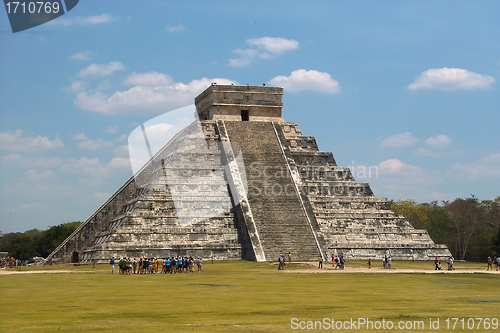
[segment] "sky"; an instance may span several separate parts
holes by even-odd
[[[0,10],[0,230],[4,233],[46,228],[70,221],[84,221],[132,175],[127,144],[129,135],[137,126],[168,111],[193,104],[195,97],[213,82],[284,87],[283,116],[286,121],[297,122],[303,135],[314,136],[321,150],[332,152],[339,166],[350,167],[357,182],[370,183],[375,196],[397,200],[413,199],[419,202],[441,201],[474,196],[484,201],[500,196],[500,93],[500,2],[496,1],[208,1],[82,1],[68,13],[48,23],[13,34],[5,10]]]

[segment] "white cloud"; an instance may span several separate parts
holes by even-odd
[[[68,26],[77,25],[81,26],[101,24],[111,22],[117,19],[107,14],[103,13],[103,14],[91,16],[70,18],[66,19],[60,18],[49,22],[49,24],[55,25]]]
[[[113,153],[116,155],[121,156],[129,156],[129,146],[127,145],[123,145],[118,147],[117,147],[113,149]]]
[[[425,71],[416,77],[415,81],[407,87],[409,90],[430,89],[454,90],[488,89],[496,81],[492,76],[478,74],[464,69],[456,68],[449,68],[445,67],[443,68],[436,68]]]
[[[129,158],[121,157],[115,157],[108,163],[109,168],[114,169],[118,169],[131,170],[131,166]]]
[[[259,52],[258,50],[252,49],[245,49],[243,50],[239,48],[233,51],[233,52],[239,55],[244,58],[252,58],[256,56]]]
[[[451,166],[450,170],[447,172],[447,176],[453,179],[462,179],[471,180],[489,178],[495,178],[500,177],[500,153],[493,153],[478,160],[471,163],[457,163]]]
[[[431,151],[424,148],[418,148],[414,153],[415,156],[437,157],[441,158],[446,157],[455,157],[460,156],[465,154],[465,150],[461,149],[456,149],[452,151],[444,151],[446,152],[440,151]]]
[[[324,93],[340,93],[341,89],[338,81],[331,78],[330,74],[313,70],[298,69],[292,72],[290,76],[277,76],[268,82],[271,85],[280,86],[284,88],[285,90],[293,93],[306,90]]]
[[[44,136],[40,136],[35,137],[31,136],[27,136],[22,130],[18,129],[13,133],[10,131],[4,132],[0,132],[0,149],[10,151],[37,152],[41,150],[50,150],[63,148],[64,147],[63,143],[57,136],[53,141]]]
[[[111,194],[107,193],[100,192],[96,192],[91,195],[96,199],[101,202],[105,202],[107,200],[111,197]]]
[[[74,100],[74,104],[80,108],[86,110],[106,114],[115,114],[153,112],[161,111],[165,112],[180,107],[192,104],[195,97],[214,82],[220,84],[229,84],[237,82],[222,78],[215,78],[213,79],[203,78],[201,79],[192,81],[187,84],[173,82],[170,84],[150,87],[142,86],[135,86],[125,91],[117,91],[112,95],[103,93],[97,90],[90,90],[86,92],[79,93]]]
[[[80,71],[79,76],[86,78],[87,77],[110,76],[116,71],[123,70],[125,69],[122,63],[118,61],[114,61],[106,64],[92,64],[88,66]]]
[[[88,138],[83,131],[82,133],[74,135],[72,137],[73,140],[79,141],[83,140],[87,140]]]
[[[104,147],[109,148],[113,146],[113,143],[109,141],[105,141],[101,139],[93,140],[88,139],[90,140],[81,141],[77,146],[81,149],[88,150],[96,150]]]
[[[113,86],[109,80],[110,79],[106,79],[99,84],[97,88],[99,90],[108,90],[112,89]]]
[[[252,63],[252,59],[248,58],[239,58],[235,59],[230,59],[229,62],[229,66],[232,67],[244,67],[249,65]]]
[[[298,49],[299,45],[298,41],[292,39],[265,37],[260,38],[248,39],[247,42],[250,46],[256,46],[261,49],[263,49],[268,52],[274,55],[280,55],[287,51]]]
[[[106,128],[102,130],[107,133],[114,134],[118,132],[118,126],[116,125],[114,126],[109,126]]]
[[[152,86],[167,85],[172,83],[173,81],[172,77],[168,75],[154,71],[150,72],[144,73],[138,73],[134,72],[130,75],[129,75],[125,81],[125,84],[135,86],[135,85],[142,86]]]
[[[452,142],[452,141],[448,136],[444,135],[439,135],[436,137],[431,137],[426,140],[425,143],[430,146],[434,148],[445,148],[449,146]]]
[[[398,159],[387,159],[374,166],[358,165],[354,164],[350,166],[352,174],[358,182],[369,182],[369,183],[376,197],[386,197],[392,199],[405,199],[412,198],[420,201],[441,199],[444,200],[449,198],[449,196],[434,191],[433,186],[443,182],[443,180],[440,172],[429,172],[417,166],[407,164]]]
[[[83,81],[75,80],[77,81],[73,81],[70,87],[65,88],[65,90],[69,92],[78,93],[86,90],[86,86],[84,82]]]
[[[22,167],[33,168],[48,168],[55,167],[61,165],[62,161],[60,158],[56,157],[49,158],[41,156],[30,156],[15,154],[9,154],[11,155],[1,156],[0,161],[5,164],[12,165],[14,164]]]
[[[178,25],[174,26],[167,26],[166,29],[167,31],[172,32],[181,32],[185,30],[186,29],[180,22]]]
[[[385,147],[398,148],[414,144],[415,143],[419,141],[408,132],[401,133],[400,134],[389,137],[382,141],[382,143],[378,146],[382,147]]]
[[[77,60],[82,61],[86,61],[90,60],[90,56],[94,54],[94,52],[90,51],[86,50],[88,51],[79,52],[69,56],[69,59]]]
[[[80,159],[68,158],[62,166],[62,171],[76,175],[83,176],[91,182],[95,182],[96,180],[109,178],[115,170],[131,171],[130,162],[128,158],[120,157],[115,157],[108,163],[101,163],[98,158],[91,158],[81,157]],[[87,176],[91,176],[90,180]]]
[[[249,46],[254,47],[243,50],[239,48],[233,51],[235,53],[239,55],[239,58],[234,59],[230,59],[228,65],[232,67],[242,67],[250,65],[255,58],[258,57],[264,59],[270,59],[283,54],[284,52],[298,49],[299,45],[299,42],[294,40],[276,37],[264,37],[260,38],[249,39],[245,41]]]
[[[39,173],[38,171],[34,170],[28,170],[25,175],[28,180],[35,181],[39,181],[49,179],[51,179],[55,177],[55,173],[49,170],[43,170],[43,171]]]

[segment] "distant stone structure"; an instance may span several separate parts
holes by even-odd
[[[445,245],[435,245],[426,230],[414,229],[405,217],[393,213],[387,200],[374,197],[368,183],[357,183],[348,168],[338,167],[331,153],[319,151],[314,137],[303,136],[296,123],[285,122],[282,117],[282,87],[219,85],[213,84],[195,99],[199,122],[194,122],[179,133],[168,143],[133,177],[120,188],[47,258],[47,263],[76,262],[108,262],[110,257],[165,257],[169,255],[193,255],[218,260],[241,259],[261,261],[276,261],[280,254],[290,252],[295,260],[315,260],[326,253],[344,256],[349,259],[380,259],[386,254],[397,260],[419,260],[442,259],[451,255]],[[238,163],[238,156],[242,157],[244,164]]]

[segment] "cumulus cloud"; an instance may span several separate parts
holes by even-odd
[[[181,32],[185,30],[186,29],[180,22],[178,25],[172,26],[167,26],[166,29],[167,31],[175,33],[176,32]]]
[[[153,86],[147,86],[137,85],[125,91],[117,91],[112,94],[107,94],[97,90],[89,90],[78,94],[73,103],[78,107],[85,110],[106,114],[138,113],[149,112],[167,111],[193,103],[194,97],[213,83],[224,84],[237,84],[237,82],[222,78],[202,78],[202,79],[190,81],[188,84],[173,82],[169,84]],[[145,80],[146,84],[151,81]],[[143,77],[140,74],[136,77]]]
[[[93,140],[88,139],[90,140],[81,141],[77,146],[81,149],[88,150],[96,150],[104,147],[107,148],[111,148],[113,145],[113,143],[109,141],[105,141],[101,139]]]
[[[129,156],[129,146],[127,145],[122,145],[117,147],[116,146],[113,150],[113,152],[115,155],[122,156]]]
[[[74,174],[81,176],[89,176],[93,180],[109,178],[114,171],[119,170],[131,170],[130,162],[128,158],[122,157],[117,157],[113,158],[110,162],[106,163],[101,163],[98,158],[93,158],[81,157],[80,159],[68,158],[62,166],[61,168],[63,172]]]
[[[79,52],[69,56],[69,59],[77,60],[82,61],[86,61],[90,60],[90,56],[94,54],[94,52],[90,51],[86,50],[88,51]]]
[[[79,25],[79,26],[94,25],[112,22],[117,19],[108,14],[102,13],[104,14],[82,17],[69,18],[65,19],[61,18],[48,22],[49,24],[56,25],[66,26]]]
[[[40,181],[48,179],[51,179],[55,177],[55,173],[49,170],[44,170],[41,172],[36,171],[38,170],[28,170],[25,175],[28,180],[35,181]]]
[[[406,88],[413,91],[421,89],[461,90],[486,89],[491,88],[491,86],[496,80],[492,77],[487,75],[483,75],[472,72],[465,69],[443,67],[445,68],[436,68],[425,71],[416,77],[415,81]]]
[[[168,75],[154,71],[151,72],[141,73],[134,72],[130,75],[129,75],[125,81],[125,84],[135,86],[135,85],[146,86],[152,86],[167,85],[172,83],[173,81],[172,77]]]
[[[427,149],[423,148],[418,148],[414,153],[414,155],[418,156],[435,157],[443,158],[444,157],[457,157],[465,154],[466,152],[465,150],[461,149],[456,149],[452,151],[431,151]]]
[[[107,200],[111,197],[111,195],[110,193],[100,192],[94,192],[92,195],[94,198],[101,202],[105,202]]]
[[[453,179],[457,179],[459,180],[463,179],[470,180],[490,178],[495,178],[500,177],[500,153],[493,153],[478,160],[470,163],[457,163],[451,166],[449,171],[447,172],[447,176]]]
[[[86,140],[88,139],[87,135],[83,132],[79,134],[77,134],[72,136],[72,139],[77,141]]]
[[[9,131],[5,132],[0,132],[0,149],[10,151],[37,152],[44,150],[50,150],[63,148],[64,146],[63,142],[57,137],[55,139],[51,140],[45,136],[39,135],[35,137],[26,135],[26,133],[19,129],[14,132]]]
[[[102,130],[107,133],[114,134],[118,132],[118,126],[116,125],[114,126],[109,126],[106,128]]]
[[[239,58],[235,59],[230,59],[229,62],[229,66],[232,67],[244,67],[249,65],[252,63],[252,59],[250,58]]]
[[[23,167],[36,168],[50,168],[58,166],[62,164],[62,160],[58,157],[50,157],[52,158],[41,156],[30,156],[15,154],[11,154],[0,157],[0,161],[5,164],[19,166]]]
[[[239,48],[233,51],[240,57],[234,59],[230,59],[228,65],[232,67],[242,67],[250,65],[255,58],[269,59],[283,54],[284,52],[298,49],[299,45],[299,42],[295,40],[276,37],[263,37],[261,38],[247,39],[246,42],[251,48],[243,49]]]
[[[76,80],[74,81],[73,81],[70,87],[67,87],[63,90],[65,90],[68,92],[78,93],[86,90],[86,84],[82,81]]]
[[[397,135],[392,136],[385,139],[382,142],[379,146],[382,147],[398,148],[406,146],[412,145],[417,142],[418,142],[418,140],[408,132],[403,132],[405,133],[400,133]]]
[[[430,146],[434,148],[445,148],[449,146],[452,142],[452,141],[448,136],[444,135],[439,135],[436,137],[431,137],[426,140],[425,143]]]
[[[432,185],[442,183],[443,179],[440,172],[427,171],[417,166],[407,164],[398,159],[388,159],[381,162],[377,165],[370,166],[364,165],[360,165],[354,162],[350,167],[353,175],[358,182],[369,182],[374,194],[378,197],[385,197],[393,199],[405,199],[412,198],[420,201],[439,200],[445,200],[451,197],[447,194],[443,194],[435,191]]]
[[[122,63],[118,61],[114,61],[106,64],[92,64],[88,66],[80,71],[79,76],[86,78],[91,77],[110,76],[116,71],[124,70],[125,69]]]
[[[331,78],[330,74],[313,70],[298,69],[292,72],[290,76],[276,76],[268,82],[270,85],[281,86],[285,90],[293,93],[307,90],[325,93],[340,93],[341,89],[338,81]]]
[[[280,38],[268,37],[249,39],[246,42],[251,46],[255,46],[268,52],[274,55],[280,55],[287,51],[298,49],[299,45],[298,41],[291,39]]]

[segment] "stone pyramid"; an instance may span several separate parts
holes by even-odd
[[[283,88],[274,87],[223,85],[213,84],[195,99],[197,120],[180,131],[165,145],[47,258],[47,263],[72,262],[108,262],[110,257],[165,257],[169,255],[189,255],[218,260],[243,259],[261,261],[275,261],[281,253],[291,252],[294,260],[316,260],[320,255],[329,254],[342,255],[349,259],[380,259],[386,254],[397,260],[427,260],[450,257],[450,253],[445,245],[435,245],[426,230],[414,229],[405,217],[393,214],[387,199],[375,198],[368,183],[357,183],[348,168],[338,167],[331,153],[319,151],[314,137],[302,135],[296,123],[286,122],[281,118]]]

